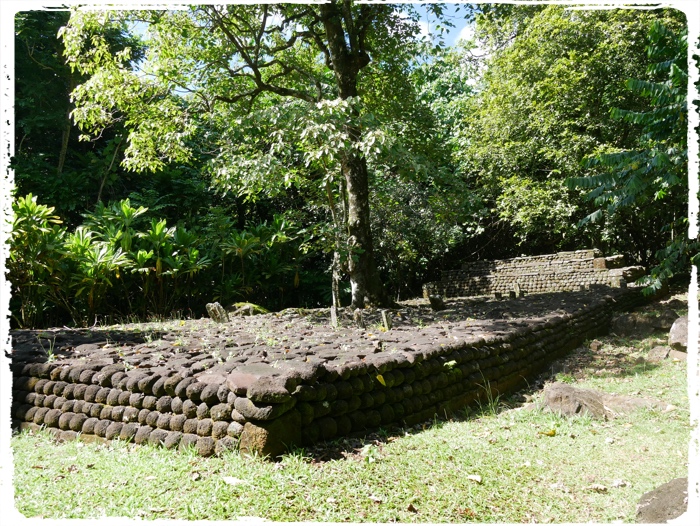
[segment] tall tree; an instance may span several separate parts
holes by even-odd
[[[639,213],[622,214],[604,228],[590,223],[580,230],[576,224],[593,209],[581,190],[565,186],[566,178],[582,175],[581,159],[595,149],[630,148],[642,132],[637,124],[613,118],[608,111],[612,106],[623,106],[631,110],[640,110],[644,104],[643,98],[625,88],[626,79],[642,76],[650,62],[645,52],[647,28],[654,19],[665,19],[676,31],[684,22],[671,10],[649,12],[633,10],[575,11],[556,6],[536,6],[520,12],[520,5],[488,11],[480,20],[481,35],[494,44],[481,89],[459,129],[457,159],[463,171],[489,207],[496,224],[505,224],[514,234],[513,250],[519,245],[538,252],[573,248],[581,244],[592,244],[606,250],[621,251],[646,265],[661,241],[652,217]]]
[[[598,206],[585,220],[614,220],[622,214],[633,213],[652,218],[661,238],[656,257],[657,264],[652,271],[649,282],[653,289],[660,288],[662,281],[687,270],[687,263],[698,255],[698,242],[686,239],[688,219],[685,213],[688,201],[687,100],[687,30],[675,31],[657,20],[651,24],[648,37],[647,53],[651,62],[647,69],[648,79],[628,78],[626,85],[629,91],[648,101],[644,108],[637,110],[614,107],[609,109],[612,117],[621,121],[641,126],[642,132],[628,148],[602,147],[585,159],[586,176],[571,178],[568,182],[569,186],[590,189],[588,197]]]
[[[69,11],[28,11],[17,13],[15,20],[15,119],[16,149],[13,162],[17,195],[32,193],[55,207],[56,211],[74,223],[85,206],[94,204],[115,177],[119,162],[120,137],[112,129],[94,142],[80,144],[78,140],[79,133],[69,117],[71,112],[70,93],[84,79],[65,63],[63,43],[57,37],[58,30],[69,21]],[[134,47],[135,42],[120,32],[110,31],[104,37],[113,51],[129,45],[134,49],[133,57],[138,58],[139,50]]]
[[[316,161],[332,161],[338,165],[340,196],[348,207],[343,231],[348,252],[345,265],[351,281],[353,306],[390,304],[377,270],[370,224],[368,157],[374,149],[376,138],[364,125],[370,120],[364,106],[363,75],[372,63],[390,72],[397,62],[407,62],[418,33],[415,10],[406,5],[358,4],[349,0],[336,0],[321,4],[196,6],[187,10],[108,13],[77,11],[63,33],[69,63],[91,78],[74,91],[76,121],[85,129],[95,133],[119,119],[130,129],[125,165],[133,169],[159,168],[169,161],[188,161],[195,154],[195,135],[201,146],[214,152],[212,162],[222,185],[234,188],[253,184],[265,186],[298,184],[293,174],[300,164],[310,166]],[[99,27],[126,27],[134,20],[143,23],[148,54],[139,75],[123,67],[130,57],[128,51],[112,55],[101,38],[84,38]],[[293,152],[295,145],[278,139],[286,132],[278,126],[271,135],[262,135],[251,125],[246,130],[257,137],[240,137],[248,118],[263,107],[271,120],[299,127],[299,140],[326,127],[328,139],[313,152]],[[245,161],[238,145],[255,143],[263,154]],[[322,122],[314,118],[325,112],[332,117]],[[288,172],[276,179],[273,172],[281,173],[283,167]],[[232,158],[241,163],[231,167]],[[431,8],[439,15],[440,6]]]

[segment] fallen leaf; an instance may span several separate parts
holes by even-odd
[[[35,465],[30,467],[32,467],[32,469],[47,469],[43,466],[39,465]]]
[[[233,477],[230,477],[226,476],[228,477],[223,477],[222,479],[226,484],[231,485],[238,485],[243,484],[246,482],[245,480]]]
[[[413,513],[417,513],[418,511],[412,503],[408,505],[407,510],[408,511]]]
[[[476,513],[472,510],[469,508],[461,508],[456,512],[460,515],[469,518],[474,518],[476,517]]]
[[[471,474],[473,475],[468,475],[466,479],[471,480],[480,484],[482,483],[482,478],[480,475],[476,474]]]
[[[598,493],[603,493],[607,492],[607,487],[604,486],[600,484],[593,484],[589,486],[586,489],[590,491],[594,491]]]
[[[91,464],[87,464],[86,467],[87,469],[91,469],[94,468],[95,464],[93,463]]]
[[[386,383],[382,375],[380,374],[379,373],[376,377],[377,380],[381,385],[386,387]]]
[[[664,410],[664,412],[671,412],[677,409],[677,406],[673,405],[674,404],[668,404]]]
[[[374,495],[369,495],[369,499],[376,503],[381,503],[382,501],[382,499],[381,498]]]
[[[605,442],[608,444],[612,444],[616,441],[613,438],[609,437],[605,439]]]
[[[201,479],[201,474],[198,472],[192,472],[190,477],[192,481],[196,481],[200,479]]]
[[[555,429],[551,429],[547,431],[539,431],[538,434],[544,435],[546,436],[553,437],[556,435],[556,431]]]
[[[626,481],[619,479],[617,479],[613,481],[611,485],[616,488],[619,487],[625,487],[628,485]]]

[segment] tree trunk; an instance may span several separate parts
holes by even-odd
[[[356,149],[351,147],[342,160],[341,167],[347,193],[348,211],[347,231],[350,254],[348,264],[352,293],[352,308],[364,308],[367,304],[379,306],[387,306],[391,304],[379,275],[374,258],[370,219],[368,176],[366,159]],[[340,96],[344,100],[358,96],[357,81],[359,71],[370,62],[370,58],[362,48],[353,49],[349,44],[358,40],[356,35],[351,34],[355,28],[352,20],[347,19],[349,10],[343,13],[337,2],[319,5],[319,9],[324,26],[331,60]],[[346,131],[353,144],[360,143],[362,136],[360,128],[351,122],[346,125]],[[349,34],[347,36],[343,25],[343,21]],[[358,116],[357,109],[352,117]]]
[[[61,175],[64,165],[68,149],[71,128],[70,113],[70,108],[66,113],[66,119],[62,133],[61,149],[60,150],[57,168],[57,174]]]
[[[366,159],[356,154],[351,153],[342,161],[342,171],[346,183],[348,202],[348,220],[347,227],[350,255],[348,263],[348,271],[350,276],[353,308],[363,308],[368,304],[387,307],[390,302],[387,297],[375,263],[373,251],[373,243],[370,226],[369,192]],[[359,137],[352,137],[359,141]]]

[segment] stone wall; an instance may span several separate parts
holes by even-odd
[[[642,267],[624,267],[624,256],[601,257],[601,253],[596,249],[591,249],[528,257],[519,257],[505,260],[483,261],[465,263],[460,270],[442,271],[441,281],[425,284],[423,288],[424,298],[436,294],[446,297],[462,297],[497,294],[507,295],[515,290],[524,293],[540,293],[586,289],[599,285],[614,287],[620,287],[644,274]]]
[[[46,427],[63,439],[78,438],[98,440],[125,439],[173,448],[192,445],[204,456],[239,447],[241,451],[277,455],[293,444],[309,445],[323,440],[397,423],[411,425],[464,406],[492,394],[502,395],[526,385],[526,381],[547,368],[551,361],[574,348],[584,340],[607,332],[613,309],[624,311],[647,300],[636,288],[614,289],[563,315],[503,321],[488,333],[469,332],[468,326],[440,337],[415,332],[402,334],[390,330],[383,335],[388,343],[339,361],[320,346],[316,357],[276,364],[252,363],[231,365],[228,376],[201,372],[196,376],[163,369],[124,369],[123,364],[114,364],[94,358],[81,365],[64,365],[13,356],[12,370],[14,376],[12,413],[15,425],[22,428]]]

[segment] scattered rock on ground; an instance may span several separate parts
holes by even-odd
[[[673,324],[678,317],[677,313],[671,309],[666,308],[668,309],[664,309],[658,317],[652,319],[652,324],[655,329],[667,330],[671,329]]]
[[[688,479],[685,477],[671,480],[655,489],[642,495],[637,507],[636,519],[637,523],[664,523],[680,516],[687,511],[688,497],[687,491],[688,487]]]
[[[544,393],[544,403],[549,410],[569,416],[588,413],[592,418],[605,419],[621,413],[626,413],[643,407],[652,408],[664,408],[663,403],[654,400],[602,393],[594,390],[579,388],[560,382],[556,382],[546,386]]]
[[[611,325],[612,331],[619,336],[641,338],[648,336],[655,330],[651,319],[641,313],[634,312],[632,313],[624,314],[617,317],[612,320]]]
[[[445,310],[446,306],[442,296],[438,295],[430,295],[429,300],[431,308],[436,311]]]
[[[656,346],[650,350],[646,358],[646,361],[654,363],[659,362],[667,358],[671,350],[668,346]]]
[[[675,320],[671,328],[669,335],[669,346],[677,350],[687,352],[688,330],[688,316],[682,316]]]
[[[669,354],[669,358],[681,361],[687,361],[687,353],[685,352],[674,349],[671,349],[670,353]]]

